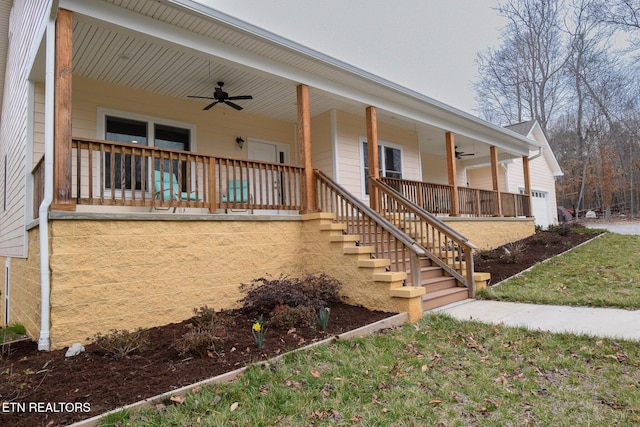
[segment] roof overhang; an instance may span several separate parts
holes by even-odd
[[[311,111],[313,116],[331,110],[338,110],[364,117],[365,107],[374,105],[378,111],[378,120],[417,131],[421,145],[429,148],[429,141],[436,139],[437,150],[443,149],[444,133],[455,133],[457,145],[493,145],[508,156],[516,157],[523,156],[541,147],[539,143],[509,130],[492,124],[419,93],[258,27],[191,0],[144,0],[116,2],[112,0],[89,2],[85,0],[60,0],[60,7],[74,11],[74,73],[89,78],[98,79],[179,97],[210,91],[221,74],[234,83],[233,92],[254,94],[254,101],[246,105],[245,112],[292,122],[296,122],[295,85],[304,84],[311,88]],[[151,69],[149,60],[137,57],[127,63],[118,59],[125,56],[125,48],[150,50],[156,69]],[[104,44],[95,43],[94,37],[103,37]],[[162,78],[158,78],[158,70],[163,70]]]

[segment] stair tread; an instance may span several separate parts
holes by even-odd
[[[439,290],[438,291],[428,292],[422,296],[423,301],[437,298],[457,293],[467,293],[467,287],[459,287],[455,287]]]

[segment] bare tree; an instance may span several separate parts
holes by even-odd
[[[507,124],[532,119],[536,119],[545,129],[549,120],[561,104],[565,80],[562,75],[562,71],[568,59],[568,53],[560,25],[560,18],[563,13],[559,0],[511,0],[503,4],[499,4],[497,9],[500,14],[508,19],[508,24],[503,30],[501,47],[478,55],[476,61],[481,79],[475,86],[480,113],[483,117],[496,119],[496,114],[501,124]]]

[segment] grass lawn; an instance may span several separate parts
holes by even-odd
[[[428,315],[418,323],[372,337],[344,341],[288,355],[272,364],[251,367],[240,379],[228,384],[205,387],[188,396],[183,402],[144,411],[112,415],[103,425],[160,426],[221,426],[225,425],[252,426],[494,426],[498,425],[583,426],[638,425],[640,421],[640,343],[529,331],[525,329],[458,321],[442,314]]]
[[[508,280],[479,294],[479,298],[519,302],[581,306],[610,307],[633,309],[640,309],[640,236],[623,235],[612,233],[607,234],[567,253],[561,255],[546,263],[538,265],[525,274]]]

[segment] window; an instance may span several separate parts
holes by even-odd
[[[184,123],[173,122],[152,117],[107,110],[99,110],[100,121],[104,126],[103,131],[99,130],[106,140],[179,150],[190,151],[192,147],[192,139],[195,133],[195,126]],[[150,173],[146,178],[141,176],[141,160],[138,156],[124,155],[115,153],[113,164],[109,155],[105,157],[104,168],[106,188],[111,188],[111,175],[113,167],[115,188],[135,189],[140,191],[142,179],[149,179]],[[164,171],[173,170],[176,175],[181,170],[183,186],[186,186],[186,168],[178,169],[178,160],[174,160],[170,166],[170,160],[165,160],[163,166]],[[121,171],[123,167],[125,171],[131,171],[132,161],[135,172],[133,178],[129,172],[123,177]],[[156,159],[153,166],[155,170],[160,170],[160,160]],[[144,169],[149,170],[151,164]]]
[[[105,126],[105,140],[121,142],[132,143],[147,146],[147,123],[139,121],[116,117],[107,116]],[[122,169],[122,163],[123,159],[121,154],[115,154],[114,162],[111,166],[111,156],[105,156],[105,177],[106,187],[110,189],[111,183],[110,177],[112,172],[111,168],[114,167],[114,182],[115,188],[122,188],[122,174],[118,172]],[[135,189],[141,190],[141,170],[140,157],[135,157]],[[124,167],[126,171],[131,170],[131,155],[124,155]],[[125,181],[126,189],[132,189],[132,179],[131,174],[125,173]]]
[[[402,155],[401,149],[397,147],[391,146],[385,143],[378,143],[378,152],[379,174],[381,177],[402,178],[402,163],[401,159]],[[362,141],[364,181],[364,194],[369,195],[368,182],[367,178],[369,175],[368,145],[366,141]]]

